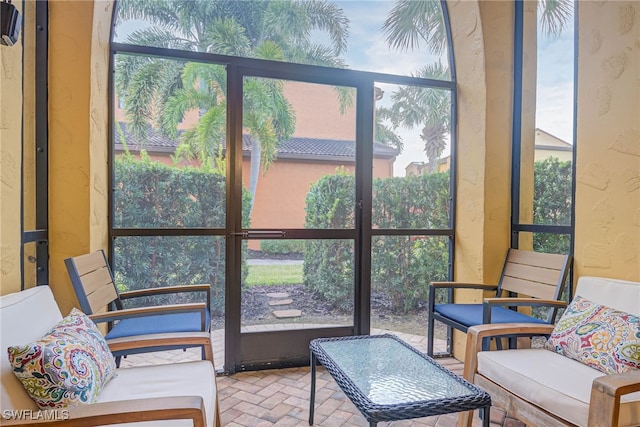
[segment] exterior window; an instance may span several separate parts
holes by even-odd
[[[518,137],[514,133],[514,152],[520,156],[513,161],[518,163],[519,176],[514,176],[518,196],[513,207],[517,213],[513,231],[523,231],[512,243],[523,249],[531,249],[543,252],[572,253],[572,225],[574,174],[574,51],[574,5],[572,1],[515,3],[520,14],[516,13],[516,31],[522,34],[522,61],[516,63],[521,69],[522,82],[521,103],[515,106],[516,117],[521,117]],[[535,109],[526,109],[524,105],[535,105]],[[534,56],[528,52],[538,52]]]
[[[425,333],[418,319],[424,316],[424,296],[416,288],[426,288],[429,281],[450,278],[454,238],[452,206],[455,163],[450,150],[455,141],[455,83],[443,1],[399,1],[374,2],[334,1],[219,1],[207,2],[120,0],[115,18],[114,95],[119,102],[114,115],[112,221],[114,271],[121,287],[129,289],[165,285],[173,280],[214,285],[213,327],[253,332],[271,318],[254,306],[267,293],[293,294],[306,301],[295,323],[280,322],[282,329],[343,327],[366,333],[370,327]],[[224,311],[238,302],[240,320]],[[372,294],[369,302],[358,300],[356,294]],[[282,268],[263,267],[275,259]],[[365,313],[354,321],[355,313]]]

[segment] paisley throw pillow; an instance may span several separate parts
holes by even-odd
[[[563,355],[608,374],[615,373],[621,373],[640,368],[640,317],[595,303],[578,295],[574,298],[557,324],[546,343],[545,348]]]
[[[43,337],[35,342],[23,345],[12,346],[8,348],[9,361],[17,378],[21,381],[26,391],[41,409],[57,408],[95,402],[104,385],[114,376],[116,368],[114,359],[104,338],[93,321],[80,311],[74,308],[70,314],[61,321]]]

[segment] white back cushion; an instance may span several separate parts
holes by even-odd
[[[594,302],[626,312],[635,315],[640,316],[640,282],[636,282],[621,280],[596,277],[583,276],[578,279],[576,294]]]
[[[7,348],[12,345],[29,343],[38,339],[46,333],[63,318],[51,291],[48,286],[39,286],[21,292],[0,296],[0,409],[29,409],[38,410],[37,405],[30,398],[19,381],[13,373],[8,361]]]

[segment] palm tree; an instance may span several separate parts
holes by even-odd
[[[425,43],[430,52],[436,55],[442,54],[447,45],[446,33],[441,11],[440,0],[398,0],[383,24],[382,30],[390,47],[404,51],[414,50],[420,48],[421,43]],[[546,35],[557,35],[563,32],[573,13],[573,0],[538,0],[538,8],[540,12],[541,27]]]
[[[429,170],[433,171],[446,144],[445,137],[449,130],[449,100],[444,91],[430,90],[417,87],[403,87],[391,96],[395,103],[389,110],[380,112],[378,116],[387,118],[396,126],[400,125],[410,128],[419,124],[423,125],[420,137],[425,143],[425,152],[429,160]],[[382,27],[382,31],[390,48],[406,51],[419,49],[424,44],[433,55],[442,56],[447,45],[446,33],[439,0],[398,0],[390,12]],[[562,33],[573,13],[573,0],[538,0],[541,26],[546,35],[550,36]],[[438,63],[421,68],[414,76],[436,79],[450,79],[449,70]]]
[[[120,0],[118,12],[118,22],[129,19],[142,19],[150,23],[151,27],[136,31],[127,37],[126,43],[273,60],[346,68],[340,56],[346,49],[349,23],[342,10],[326,0],[279,0],[275,1],[253,0],[242,1],[228,0]],[[151,123],[170,136],[177,137],[177,126],[186,111],[196,108],[201,112],[197,126],[184,133],[177,155],[196,157],[206,165],[213,165],[225,135],[226,75],[221,65],[195,64],[157,58],[120,55],[117,60],[116,86],[119,94],[124,97],[124,108],[132,130],[143,136]],[[282,83],[267,79],[249,78],[244,81],[243,127],[250,132],[252,146],[250,191],[254,200],[260,170],[266,171],[276,157],[279,142],[289,137],[295,129],[295,118],[290,105],[284,97]],[[330,42],[326,45],[312,43],[311,35],[315,30],[327,33]],[[349,97],[342,94],[343,105],[349,102]]]
[[[429,160],[428,171],[433,173],[436,169],[437,161],[446,146],[446,137],[450,129],[450,92],[445,90],[415,86],[401,86],[391,96],[392,106],[388,108],[379,108],[377,114],[382,118],[388,119],[394,128],[401,126],[410,129],[422,125],[420,137],[424,142],[425,146],[424,150]],[[442,63],[438,62],[423,67],[411,76],[415,77],[433,79],[442,79],[448,77],[448,70]]]

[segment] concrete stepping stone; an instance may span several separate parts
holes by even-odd
[[[278,319],[291,318],[301,317],[302,313],[301,310],[293,309],[289,309],[291,310],[276,310],[272,312],[274,316]]]
[[[267,293],[266,295],[267,297],[280,299],[289,297],[289,294],[285,292],[275,292],[271,293]]]
[[[292,303],[294,301],[291,299],[279,299],[281,300],[277,300],[269,301],[268,304],[269,306],[273,306],[288,305]]]

